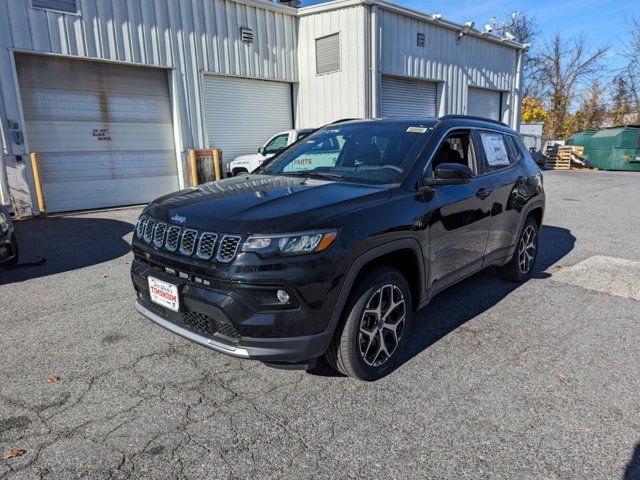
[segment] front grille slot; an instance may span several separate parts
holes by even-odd
[[[155,228],[155,231],[153,241],[153,245],[157,248],[161,248],[164,244],[166,231],[167,229],[167,224],[163,223],[158,223]]]
[[[183,231],[180,247],[180,253],[185,256],[190,256],[194,253],[198,232],[195,230],[188,229]]]
[[[220,244],[218,251],[217,257],[216,257],[218,261],[225,263],[232,261],[236,254],[242,237],[230,235],[224,235]]]
[[[145,243],[149,243],[152,241],[155,229],[156,221],[152,219],[148,219],[145,226],[143,239]]]
[[[142,239],[143,235],[144,235],[146,223],[148,218],[147,216],[143,215],[138,220],[136,227],[136,232],[137,238]]]
[[[214,253],[216,240],[217,240],[217,234],[206,232],[202,234],[198,243],[197,253],[197,257],[204,260],[208,260],[212,258]]]
[[[179,244],[181,228],[176,226],[170,226],[167,231],[166,238],[165,247],[168,251],[173,252],[177,251]]]

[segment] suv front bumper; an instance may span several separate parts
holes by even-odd
[[[160,265],[151,265],[137,259],[132,263],[131,272],[133,284],[137,294],[136,309],[143,315],[157,324],[183,337],[224,354],[242,358],[254,359],[276,366],[291,368],[300,363],[300,369],[309,365],[310,361],[324,354],[331,340],[331,332],[324,328],[318,328],[322,312],[309,306],[303,297],[289,285],[281,286],[294,295],[297,303],[291,309],[271,309],[257,308],[253,301],[255,291],[264,292],[265,285],[234,284],[230,282],[212,282],[206,286],[193,278],[188,278],[167,274]],[[148,282],[149,276],[178,286],[181,308],[178,313],[150,302]]]

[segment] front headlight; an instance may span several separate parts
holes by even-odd
[[[298,255],[319,252],[328,248],[335,240],[337,236],[337,230],[332,230],[312,231],[273,235],[253,235],[248,238],[243,245],[242,252],[253,252],[263,256],[277,256]]]

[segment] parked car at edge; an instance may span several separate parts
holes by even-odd
[[[0,270],[15,265],[18,261],[18,250],[17,241],[13,224],[9,213],[4,207],[0,205]]]
[[[281,368],[310,368],[322,354],[340,373],[374,381],[397,366],[415,310],[425,307],[438,292],[492,264],[503,278],[522,283],[531,277],[538,251],[538,241],[545,205],[542,176],[517,132],[498,122],[460,115],[439,118],[346,121],[321,128],[304,141],[279,153],[252,174],[167,195],[147,205],[138,221],[132,244],[134,255],[131,271],[139,311],[154,322],[201,345],[232,356],[257,360]]]
[[[314,129],[294,129],[280,132],[271,137],[263,146],[258,149],[258,153],[239,156],[237,157],[227,165],[227,172],[229,176],[235,176],[239,174],[247,173],[251,172],[257,168],[266,160],[279,152],[288,146],[309,135]]]

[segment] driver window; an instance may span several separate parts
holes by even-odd
[[[270,141],[268,143],[265,147],[265,154],[274,154],[285,148],[287,146],[288,138],[289,134],[282,134],[284,135],[279,135],[275,137]]]
[[[476,175],[475,163],[475,159],[472,140],[470,131],[464,131],[460,132],[455,132],[447,136],[440,146],[431,163],[431,171],[435,170],[440,164],[447,163],[455,163],[468,166]]]

